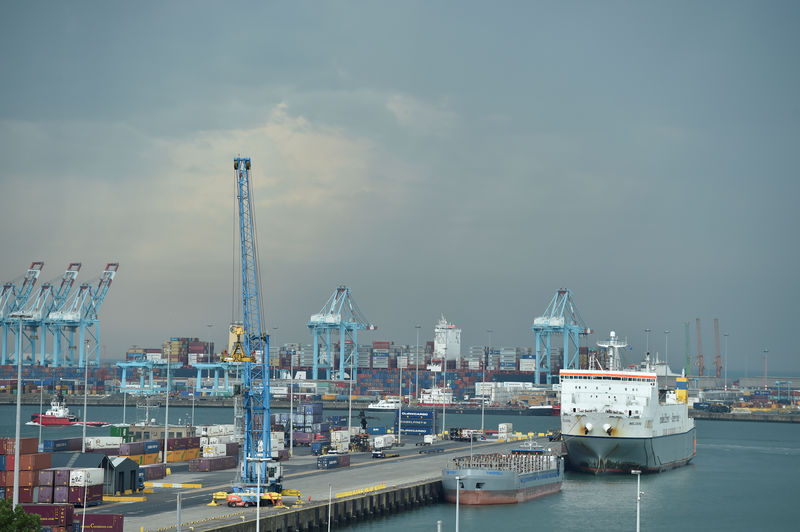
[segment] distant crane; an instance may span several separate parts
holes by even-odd
[[[566,288],[560,288],[553,297],[542,316],[535,318],[532,329],[535,335],[537,368],[535,379],[535,384],[540,384],[540,373],[539,368],[545,367],[547,384],[551,384],[553,379],[551,368],[551,334],[563,334],[563,355],[562,368],[574,369],[578,367],[579,357],[579,336],[591,334],[592,330],[588,328],[580,315],[570,290]]]
[[[236,184],[239,216],[241,267],[242,313],[241,330],[238,335],[241,352],[238,356],[244,365],[241,387],[243,398],[243,456],[238,481],[232,485],[234,494],[228,496],[228,504],[254,504],[261,498],[261,491],[280,492],[282,487],[282,466],[272,458],[270,400],[268,363],[269,357],[269,336],[265,334],[261,316],[260,279],[258,262],[255,218],[250,180],[251,158],[235,157],[234,162],[234,175]]]
[[[715,362],[716,378],[721,378],[722,374],[722,361],[720,353],[719,330],[719,322],[718,318],[714,318],[715,342]]]
[[[53,336],[53,356],[54,362],[61,359],[61,337],[67,337],[69,349],[63,360],[63,365],[75,365],[75,359],[73,351],[75,347],[74,335],[77,329],[79,336],[78,346],[79,352],[77,367],[86,367],[90,355],[94,354],[94,363],[99,366],[100,362],[99,320],[99,311],[119,268],[119,263],[108,263],[97,281],[97,285],[93,287],[91,283],[82,283],[78,289],[66,298],[60,308],[51,312],[45,321]],[[92,353],[88,353],[85,348],[89,339],[93,340]]]
[[[5,283],[0,294],[0,321],[2,321],[2,350],[0,362],[4,365],[10,362],[8,355],[8,331],[12,330],[18,335],[24,333],[20,329],[19,321],[22,315],[15,314],[23,309],[44,266],[42,261],[32,263],[23,278],[18,289],[14,281]],[[15,353],[15,362],[22,353]]]
[[[23,328],[30,331],[29,338],[32,354],[36,351],[35,341],[40,338],[39,364],[43,365],[47,363],[46,351],[48,327],[48,320],[50,313],[61,307],[67,296],[81,267],[81,263],[70,263],[62,277],[61,282],[57,287],[51,282],[42,283],[36,297],[30,300],[25,309],[21,312],[24,316],[23,321]],[[53,366],[58,366],[59,362],[56,357],[53,361]],[[35,363],[35,353],[31,360]]]
[[[346,368],[353,367],[352,373],[356,373],[357,361],[357,336],[358,330],[376,330],[377,326],[370,323],[361,311],[347,286],[339,285],[319,312],[311,316],[307,325],[313,336],[313,356],[312,379],[317,380],[320,366],[327,370],[329,380],[334,367],[331,356],[331,332],[335,330],[339,332],[339,380],[344,380]],[[325,332],[326,357],[321,362],[319,350],[320,335]],[[350,350],[347,354],[348,337],[350,341]],[[350,379],[355,379],[354,375],[350,375]]]
[[[704,376],[704,360],[702,352],[700,318],[696,318],[697,342],[697,354],[698,376]]]

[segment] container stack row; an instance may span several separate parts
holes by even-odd
[[[40,471],[51,467],[51,453],[38,453],[38,438],[21,438],[19,449],[20,458],[19,463],[19,488],[18,499],[20,503],[32,503],[36,500],[39,482],[39,475]],[[8,499],[13,499],[13,495],[16,445],[15,438],[0,438],[0,494]]]
[[[394,430],[396,434],[400,429],[403,435],[428,435],[436,433],[436,410],[406,409],[402,409],[402,413],[398,415],[398,411],[395,411]]]
[[[99,530],[106,532],[123,532],[124,524],[124,516],[119,514],[104,514],[94,513],[88,514],[76,513],[74,507],[69,504],[23,504],[22,509],[29,514],[35,514],[39,516],[42,529],[52,532],[75,532]]]

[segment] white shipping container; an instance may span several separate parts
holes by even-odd
[[[513,432],[513,424],[511,423],[500,423],[498,426],[498,432],[507,434]]]
[[[339,442],[333,445],[333,447],[337,453],[342,454],[347,453],[349,449],[349,443],[347,442]]]
[[[395,442],[395,436],[392,434],[387,434],[383,436],[387,447],[391,447]]]
[[[200,444],[201,448],[207,445],[209,445],[209,439],[210,438],[202,436],[204,437],[200,437]]]
[[[277,431],[269,433],[271,434],[271,440],[273,444],[277,441],[281,442],[285,441],[285,436],[284,432],[280,432]]]
[[[350,439],[350,435],[348,430],[341,430],[337,431],[331,431],[331,442],[348,442],[349,444]]]
[[[94,486],[103,484],[104,480],[104,470],[101,468],[84,468],[80,469],[73,469],[70,471],[69,484],[71,487]]]
[[[389,447],[391,444],[386,441],[386,435],[381,435],[379,436],[375,436],[373,442],[373,449],[383,449]]]

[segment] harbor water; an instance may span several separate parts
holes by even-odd
[[[800,424],[715,421],[697,420],[697,456],[688,466],[658,474],[641,476],[641,527],[642,531],[707,530],[742,531],[765,530],[792,530],[797,528],[798,500],[797,479],[800,468]],[[632,475],[595,476],[568,472],[560,493],[520,504],[489,507],[460,507],[460,531],[517,530],[601,531],[636,530],[636,478]],[[409,530],[436,530],[436,522],[441,519],[444,531],[455,530],[455,505],[442,503],[336,529],[351,532],[405,532]],[[544,417],[486,414],[486,429],[496,429],[499,422],[512,422],[515,431],[540,432],[559,427],[558,417]],[[196,407],[195,424],[233,423],[233,409]],[[98,407],[88,408],[88,420],[122,421],[122,407]],[[480,428],[481,414],[458,414],[447,412],[447,426]],[[1,406],[0,411],[0,436],[14,437],[15,406]],[[43,427],[42,439],[53,439],[81,435],[81,426],[61,428]],[[393,413],[365,411],[370,426],[391,424]],[[191,419],[191,408],[170,408],[170,422],[184,424]],[[128,405],[126,420],[132,422],[144,416],[132,405]],[[39,436],[39,427],[22,425],[22,436]],[[39,411],[38,406],[22,406],[23,421]],[[164,407],[150,410],[150,417],[163,424]],[[87,436],[108,435],[108,428],[87,428]],[[347,411],[326,410],[326,415],[347,415]],[[353,424],[358,425],[359,409],[353,409]],[[82,408],[72,406],[72,412],[82,415]]]

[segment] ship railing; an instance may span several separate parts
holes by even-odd
[[[557,461],[556,456],[552,454],[517,455],[488,454],[490,455],[478,455],[458,457],[451,461],[451,469],[490,469],[504,471],[513,471],[520,474],[553,469],[557,467]]]

